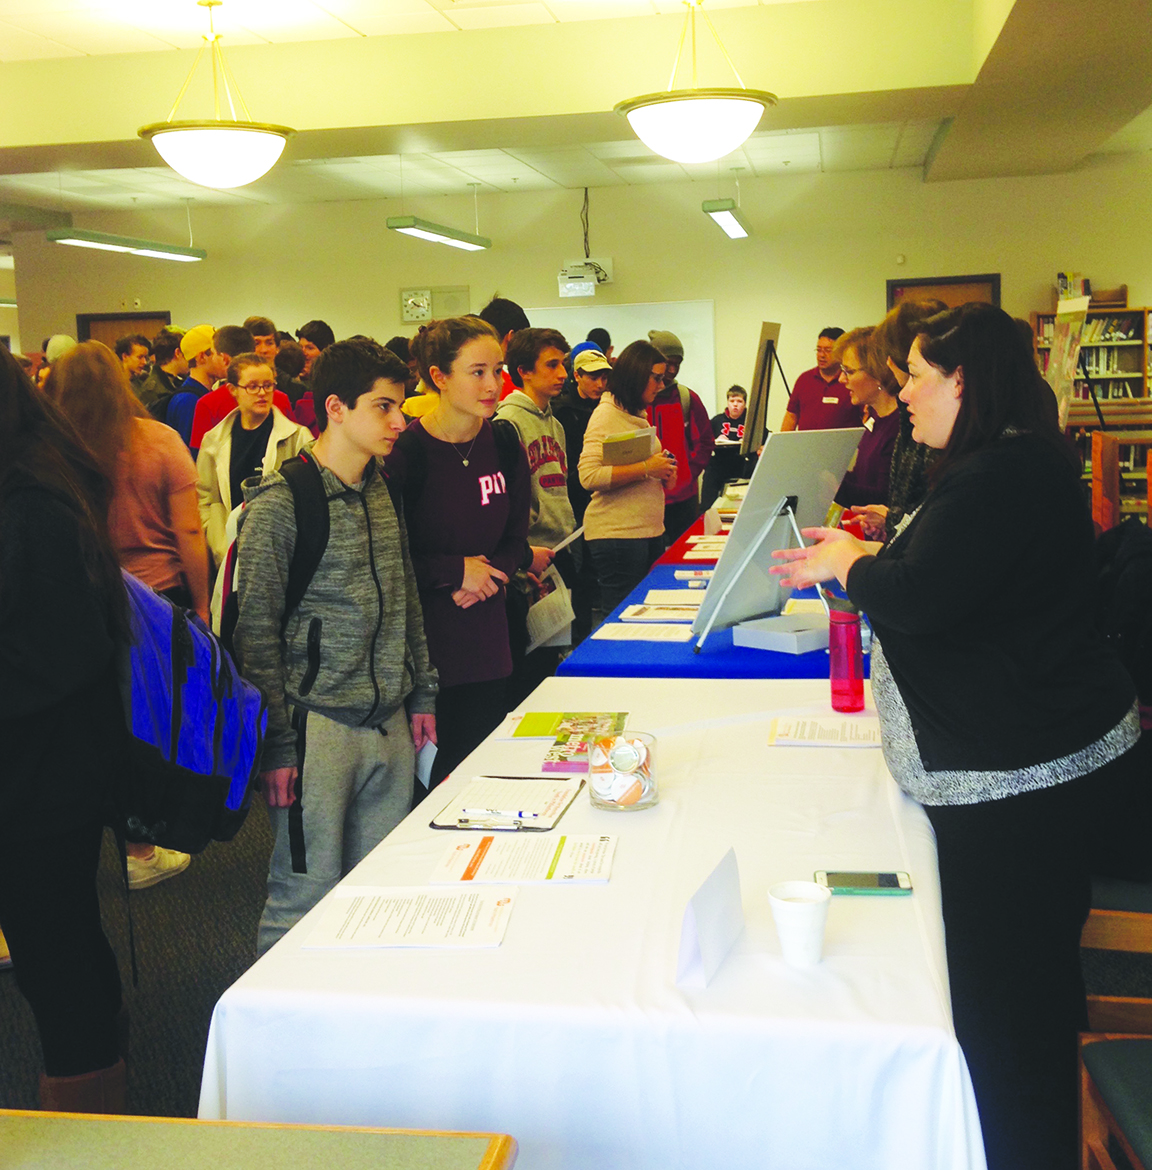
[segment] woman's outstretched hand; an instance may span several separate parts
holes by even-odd
[[[881,546],[877,543],[860,541],[843,530],[836,528],[815,527],[802,529],[802,535],[813,543],[803,548],[775,550],[772,555],[775,559],[789,563],[770,567],[770,572],[781,577],[781,583],[788,588],[804,588],[836,578],[844,585],[850,567],[861,557],[874,554]]]

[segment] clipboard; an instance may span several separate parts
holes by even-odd
[[[583,778],[517,779],[497,776],[476,776],[433,817],[429,824],[431,829],[453,831],[479,831],[546,832],[554,828],[586,784]]]

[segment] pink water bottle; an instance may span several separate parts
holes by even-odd
[[[858,613],[831,609],[829,616],[830,621],[829,636],[831,703],[834,710],[842,712],[857,712],[864,708],[863,686],[863,657],[862,652],[860,618]]]

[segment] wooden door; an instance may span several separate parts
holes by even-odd
[[[111,348],[119,338],[136,333],[151,339],[165,326],[171,323],[171,314],[167,311],[157,312],[138,312],[134,314],[77,314],[77,337],[78,341],[91,340],[99,341]]]

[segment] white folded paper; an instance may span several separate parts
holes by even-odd
[[[872,748],[881,747],[880,721],[874,716],[856,717],[778,718],[772,720],[768,741],[770,746],[782,746]]]
[[[689,901],[684,913],[676,978],[677,985],[695,988],[706,987],[722,963],[744,927],[738,864],[734,849],[730,849]]]

